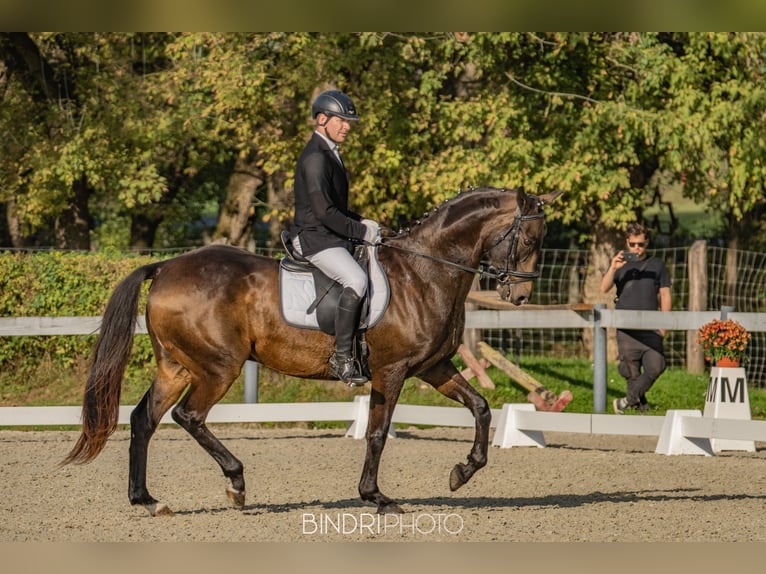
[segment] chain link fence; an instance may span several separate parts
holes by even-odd
[[[707,306],[705,310],[719,311],[723,306],[730,306],[739,312],[766,312],[766,253],[742,251],[705,245]],[[533,303],[543,305],[589,303],[583,293],[590,262],[589,250],[562,250],[542,249],[540,267],[541,275],[535,284]],[[482,336],[487,343],[505,353],[543,355],[561,357],[592,357],[588,337],[579,329],[505,329],[483,331]],[[652,249],[651,254],[665,261],[671,280],[673,310],[688,310],[690,281],[703,279],[689,277],[689,247]],[[766,388],[766,332],[754,332],[745,357],[749,384]],[[668,366],[685,368],[687,364],[687,333],[683,331],[669,331],[664,342]],[[481,280],[480,289],[493,289],[492,280]]]

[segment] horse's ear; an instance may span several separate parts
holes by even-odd
[[[542,205],[550,203],[563,193],[565,193],[561,190],[557,190],[552,192],[544,194],[538,197],[538,199]]]

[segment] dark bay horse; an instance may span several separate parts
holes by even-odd
[[[146,322],[157,364],[156,378],[130,416],[129,499],[132,505],[143,505],[152,515],[173,513],[149,494],[146,483],[148,443],[163,415],[174,405],[172,416],[215,460],[230,481],[226,493],[235,507],[245,505],[245,485],[242,463],[215,437],[205,423],[210,408],[223,397],[248,358],[281,373],[302,378],[329,379],[328,362],[335,340],[325,333],[288,326],[281,317],[278,299],[278,261],[229,246],[213,245],[136,269],[115,288],[105,310],[84,395],[81,436],[63,463],[87,463],[98,455],[117,426],[121,384],[132,343],[142,282],[151,279],[146,311]],[[367,332],[371,378],[369,424],[366,432],[367,450],[358,490],[362,499],[377,506],[378,513],[402,512],[397,503],[378,490],[378,469],[392,415],[404,382],[408,377],[419,377],[444,395],[469,408],[475,419],[475,438],[466,462],[456,464],[448,478],[451,491],[464,485],[476,471],[486,465],[491,414],[486,400],[461,376],[451,361],[461,341],[465,320],[465,302],[479,265],[485,262],[498,283],[500,297],[519,305],[529,300],[544,232],[543,207],[562,192],[534,196],[519,190],[480,188],[456,195],[406,232],[387,239],[379,249],[379,259],[388,276],[391,293],[389,308],[379,322]]]

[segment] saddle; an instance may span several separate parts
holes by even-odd
[[[340,284],[328,277],[294,250],[289,232],[282,230],[281,238],[286,254],[280,261],[279,274],[279,300],[281,316],[287,324],[299,328],[319,330],[330,335],[335,335],[335,316],[339,298],[343,288]],[[365,331],[375,325],[382,317],[389,303],[390,291],[387,277],[377,258],[377,246],[358,245],[355,250],[354,258],[367,272],[369,279],[367,293],[362,305],[354,350],[355,358],[366,366],[366,351]]]

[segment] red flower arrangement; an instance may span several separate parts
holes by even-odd
[[[751,336],[743,326],[734,320],[728,319],[724,321],[715,319],[699,328],[697,332],[696,342],[702,346],[706,360],[716,362],[723,358],[739,360],[743,354]]]

